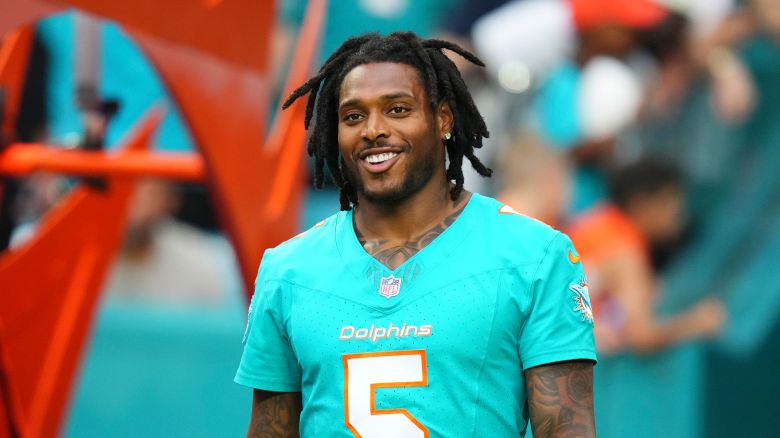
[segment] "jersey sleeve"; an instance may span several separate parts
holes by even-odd
[[[244,349],[234,381],[239,384],[261,390],[281,392],[295,392],[300,390],[301,372],[287,334],[285,317],[288,313],[286,307],[285,282],[265,280],[262,265],[255,285],[255,290],[250,305],[247,325],[243,340]]]
[[[595,346],[593,331],[593,315],[588,290],[587,281],[578,255],[569,238],[559,232],[553,239],[537,269],[530,291],[530,300],[526,321],[520,334],[520,355],[524,370],[533,367],[545,364],[569,360],[583,359],[596,361]]]

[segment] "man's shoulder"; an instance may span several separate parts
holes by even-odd
[[[522,249],[527,252],[537,252],[541,255],[560,232],[552,227],[538,220],[517,211],[511,206],[489,197],[479,195],[478,199],[480,206],[478,221],[484,233],[483,238],[489,241],[492,246],[513,249]]]
[[[317,223],[307,230],[272,248],[266,249],[261,264],[261,268],[267,278],[286,278],[289,272],[296,271],[301,268],[307,271],[316,270],[318,261],[333,260],[337,254],[336,236],[339,221],[343,220],[344,212],[339,212]]]

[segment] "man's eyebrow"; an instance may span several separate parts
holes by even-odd
[[[383,100],[391,100],[404,97],[412,98],[416,97],[414,95],[408,92],[395,92],[397,93],[393,93],[381,96],[382,101]]]
[[[412,98],[416,97],[412,94],[404,91],[405,92],[396,92],[380,96],[380,100],[391,100],[401,98]],[[360,99],[352,98],[344,101],[339,104],[339,109],[352,106],[357,106],[361,102]]]

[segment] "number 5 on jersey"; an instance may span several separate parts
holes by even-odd
[[[405,409],[376,410],[375,393],[378,388],[406,387],[411,386],[428,386],[426,354],[425,350],[405,350],[398,351],[352,354],[343,355],[344,375],[344,396],[346,424],[357,438],[413,437],[426,438],[430,435],[428,429]]]

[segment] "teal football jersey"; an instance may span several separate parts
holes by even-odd
[[[305,437],[505,437],[523,435],[527,426],[526,392],[523,370],[543,364],[574,359],[596,360],[591,309],[584,272],[569,238],[546,225],[522,215],[495,200],[474,193],[455,223],[395,270],[388,269],[365,251],[355,235],[351,211],[338,213],[295,238],[264,253],[250,309],[243,355],[234,381],[240,384],[269,391],[302,392],[301,435]]]

